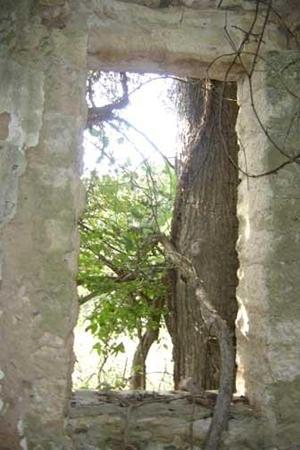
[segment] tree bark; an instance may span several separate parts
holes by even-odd
[[[238,147],[235,130],[237,112],[236,93],[236,86],[216,81],[210,82],[193,82],[188,83],[184,89],[183,102],[185,106],[185,117],[189,123],[189,129],[186,139],[186,148],[182,160],[180,177],[174,210],[171,236],[171,240],[178,252],[189,259],[206,287],[207,299],[234,334],[237,306],[235,294],[237,282],[236,272],[238,267],[238,261],[235,249],[238,227],[236,213],[238,174],[236,167]],[[173,287],[169,297],[169,314],[167,322],[174,346],[174,379],[176,388],[182,379],[192,377],[195,383],[205,389],[215,389],[219,386],[220,366],[220,354],[217,337],[213,329],[207,330],[199,306],[194,287],[181,270],[174,268],[170,276]]]
[[[130,389],[135,390],[146,390],[146,359],[148,355],[150,349],[153,343],[158,339],[159,331],[159,327],[154,329],[148,329],[141,338],[135,352],[133,359],[131,372],[130,383]]]
[[[208,296],[206,287],[202,280],[199,278],[197,270],[189,258],[179,253],[173,243],[167,239],[163,234],[159,239],[164,248],[167,258],[173,263],[174,267],[179,268],[186,280],[194,291],[200,315],[207,330],[211,330],[215,335],[218,342],[220,353],[220,367],[219,390],[217,399],[211,423],[204,444],[204,450],[219,450],[221,439],[223,432],[226,428],[228,422],[233,389],[235,354],[233,343],[233,335],[228,325],[227,321],[222,318],[211,303]],[[194,387],[198,390],[198,386],[191,379],[190,389],[191,395],[195,395]]]

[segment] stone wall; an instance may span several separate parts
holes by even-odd
[[[80,135],[85,115],[86,45],[86,32],[80,20],[70,14],[64,23],[43,19],[46,10],[27,1],[1,3],[1,27],[2,37],[0,71],[0,127],[1,139],[0,162],[1,276],[0,306],[1,376],[1,390],[0,449],[24,449],[68,448],[62,436],[65,415],[70,394],[70,380],[73,363],[73,330],[77,316],[76,285],[75,281],[78,249],[77,222],[81,195],[79,180],[81,162]]]
[[[3,0],[0,9],[0,259],[1,275],[0,298],[0,450],[69,450],[74,445],[82,450],[102,448],[102,440],[84,444],[80,439],[98,428],[104,432],[111,422],[119,443],[117,420],[104,410],[97,419],[90,419],[92,406],[75,417],[73,408],[67,421],[73,354],[73,329],[77,315],[76,286],[75,281],[78,249],[77,222],[83,196],[79,180],[81,165],[80,134],[85,122],[85,91],[86,65],[105,68],[175,72],[181,75],[205,76],[212,59],[228,50],[224,26],[225,15],[229,19],[234,39],[238,45],[252,19],[254,2],[229,0],[222,2],[222,7],[204,12],[199,1],[197,12],[180,8],[150,10],[139,5],[109,0],[82,1],[78,0]],[[300,446],[299,425],[300,420],[299,289],[299,195],[300,175],[298,163],[288,163],[282,151],[292,156],[298,151],[299,128],[299,53],[289,49],[291,36],[280,21],[279,27],[274,20],[268,27],[261,66],[252,77],[255,108],[264,125],[264,133],[255,116],[247,78],[239,81],[240,111],[238,129],[241,145],[240,165],[248,172],[256,174],[283,166],[267,176],[251,178],[241,175],[238,211],[240,223],[239,253],[240,257],[239,315],[237,322],[239,369],[243,373],[246,393],[261,415],[233,416],[223,444],[225,449],[292,449]],[[150,410],[151,420],[143,408],[137,420],[144,434],[134,431],[134,446],[140,440],[147,450],[188,448],[191,418],[181,403],[172,413],[167,408]],[[200,408],[195,427],[196,447],[200,448],[212,412]],[[209,72],[212,77],[221,79],[229,62],[224,59]],[[232,73],[233,79],[240,77],[243,67],[238,63]],[[295,31],[299,30],[297,15],[290,9]],[[283,12],[292,2],[277,1]],[[175,441],[173,429],[178,429],[179,440]],[[161,423],[169,436],[163,438]],[[255,36],[251,36],[250,48],[255,44]],[[154,434],[147,432],[147,420]]]
[[[300,312],[299,293],[300,289],[299,266],[300,244],[300,171],[299,162],[287,163],[299,154],[300,74],[299,51],[271,52],[252,78],[252,87],[246,78],[240,84],[239,94],[240,110],[237,129],[241,141],[240,166],[251,175],[271,171],[269,175],[256,178],[249,178],[242,175],[239,190],[238,214],[240,223],[240,233],[238,245],[240,263],[238,297],[240,307],[237,321],[238,365],[244,379],[246,391],[254,405],[258,406],[269,420],[274,442],[279,448],[292,448],[287,445],[300,445]],[[254,94],[251,99],[251,86]],[[257,119],[262,122],[263,128]]]
[[[67,429],[74,442],[75,450],[186,450],[190,449],[201,450],[210,424],[216,394],[210,393],[193,397],[183,392],[165,394],[145,393],[140,392],[130,393],[80,391],[71,399],[70,414]],[[264,422],[243,399],[237,397],[232,405],[228,430],[224,434],[222,442],[222,450],[264,450],[266,444],[264,426]]]

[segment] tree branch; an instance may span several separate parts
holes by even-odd
[[[79,305],[81,306],[97,296],[98,294],[98,292],[96,291],[92,292],[91,293],[86,295],[82,297],[79,297],[78,302],[79,300]]]
[[[212,329],[217,337],[219,345],[221,357],[221,363],[219,389],[218,396],[211,423],[205,443],[204,450],[218,450],[220,447],[220,442],[222,434],[227,424],[229,415],[229,411],[233,390],[234,366],[235,362],[232,334],[226,322],[218,313],[212,305],[207,297],[206,289],[195,268],[190,260],[179,253],[173,244],[163,235],[157,237],[165,250],[167,256],[175,266],[184,274],[186,278],[190,279],[195,288],[196,298],[198,299],[202,317],[208,329]]]
[[[96,107],[93,102],[93,99],[90,99],[92,106],[88,108],[87,128],[91,128],[97,125],[102,122],[111,120],[114,118],[113,111],[122,109],[127,106],[129,102],[128,91],[127,76],[125,72],[121,72],[120,74],[122,90],[123,90],[123,95],[119,99],[114,102],[110,104],[105,105],[101,107]]]
[[[112,119],[108,119],[110,120],[115,120],[126,125],[127,127],[131,128],[138,134],[145,139],[162,158],[165,162],[171,169],[175,170],[175,167],[156,145],[148,136],[133,125],[132,123],[125,119],[121,117],[117,116],[113,116]]]

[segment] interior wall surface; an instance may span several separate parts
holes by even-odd
[[[77,222],[81,200],[81,189],[79,179],[81,167],[81,133],[85,117],[86,52],[87,39],[84,23],[59,1],[53,17],[53,9],[47,7],[47,2],[11,1],[1,3],[0,120],[0,219],[1,223],[0,360],[0,450],[29,449],[67,449],[71,446],[63,431],[71,387],[71,375],[73,364],[73,330],[77,317],[76,277],[78,248]]]
[[[237,321],[238,366],[245,383],[245,391],[251,401],[268,419],[272,442],[278,448],[298,448],[300,444],[300,312],[299,293],[300,289],[299,266],[300,244],[300,186],[299,147],[300,125],[299,121],[300,107],[300,68],[299,51],[280,51],[267,54],[249,81],[246,77],[239,82],[239,96],[240,110],[237,127],[240,144],[240,166],[249,176],[241,174],[238,205],[239,231],[238,249],[240,262],[238,295],[239,309]]]

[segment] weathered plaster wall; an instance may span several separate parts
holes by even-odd
[[[238,212],[240,224],[240,234],[238,245],[240,264],[238,297],[240,308],[237,322],[239,366],[245,378],[245,389],[253,404],[257,405],[269,419],[275,448],[291,448],[287,445],[300,445],[300,312],[299,293],[300,289],[299,266],[300,244],[300,170],[299,163],[288,164],[274,173],[261,178],[249,178],[242,176],[239,192]],[[243,146],[240,152],[240,166],[249,173],[256,174],[271,170],[286,162],[287,158],[279,150],[293,157],[299,153],[300,75],[299,52],[271,52],[254,77],[252,83],[254,104],[257,113],[276,146],[268,138],[258,123],[251,105],[251,98],[248,80],[241,81],[239,92],[240,111],[237,130]]]
[[[1,3],[1,29],[2,37],[0,71],[0,216],[1,226],[0,357],[1,398],[0,405],[0,449],[28,449],[69,448],[62,435],[70,386],[70,374],[73,363],[72,343],[73,339],[72,330],[76,321],[77,310],[75,277],[76,273],[78,242],[76,224],[80,206],[80,194],[79,175],[81,166],[80,133],[85,118],[86,30],[78,17],[60,15],[59,8],[54,23],[48,13],[51,9],[29,1]]]

